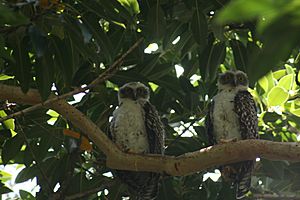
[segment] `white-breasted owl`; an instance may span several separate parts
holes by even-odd
[[[164,154],[164,128],[156,109],[149,101],[150,95],[149,88],[139,82],[130,82],[121,87],[118,92],[119,106],[113,113],[113,118],[111,122],[110,131],[112,139],[121,150],[128,153],[151,154]],[[119,179],[127,185],[131,194],[138,200],[151,200],[156,199],[158,191],[158,185],[160,177],[160,173],[144,172],[138,172],[121,170],[117,170],[116,173]]]
[[[206,124],[209,142],[212,145],[236,140],[253,139],[258,139],[258,123],[256,106],[252,96],[248,91],[248,76],[243,72],[238,70],[234,71],[230,70],[220,75],[218,81],[218,93],[214,96],[211,104],[209,113],[206,118]],[[249,160],[236,163],[221,167],[221,173],[225,180],[230,180],[236,187],[236,199],[242,199],[249,191],[251,184],[251,175],[255,164],[255,160]]]

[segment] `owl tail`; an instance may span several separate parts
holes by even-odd
[[[158,190],[158,184],[156,183],[154,184],[152,184],[147,187],[146,186],[142,192],[141,190],[136,198],[136,200],[155,200],[157,198]]]
[[[152,173],[152,176],[148,181],[147,185],[146,185],[139,190],[137,195],[136,200],[155,200],[157,197],[159,187],[158,182],[159,184],[160,174]]]
[[[119,179],[127,185],[130,193],[134,198],[132,199],[137,200],[152,200],[156,199],[158,192],[158,186],[159,180],[161,175],[159,173],[145,172],[136,172],[121,170],[116,170],[115,174],[117,175]]]
[[[236,195],[236,199],[242,199],[246,196],[250,189],[251,185],[251,177],[254,164],[254,161],[245,161],[247,162],[243,162],[241,165],[239,176],[237,182],[237,188]]]

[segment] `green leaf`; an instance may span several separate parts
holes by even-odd
[[[191,27],[194,39],[195,39],[197,43],[201,46],[203,46],[207,44],[208,28],[208,26],[207,21],[205,16],[199,8],[200,7],[196,7],[196,9],[194,12],[191,23]]]
[[[166,33],[164,37],[163,38],[163,45],[165,49],[171,48],[173,45],[172,43],[179,35],[181,40],[181,35],[184,31],[186,27],[187,29],[186,25],[179,21],[175,20],[173,22],[167,26]]]
[[[109,18],[113,19],[117,16],[119,16],[125,20],[130,23],[132,21],[132,17],[130,13],[128,12],[126,8],[121,5],[117,0],[99,0],[99,4],[104,7],[105,11],[106,11],[106,15],[110,17]],[[119,19],[118,22],[123,21],[123,20]],[[93,3],[93,4],[94,5],[96,3]],[[96,1],[91,1],[94,2],[95,2]]]
[[[19,190],[20,198],[21,196],[22,200],[35,200],[35,197],[30,193],[24,190]]]
[[[266,124],[268,122],[275,123],[277,120],[282,118],[280,115],[275,112],[267,112],[263,114],[263,120]]]
[[[0,64],[3,64],[3,61],[6,60],[13,62],[15,62],[14,58],[11,55],[11,50],[7,48],[6,49],[6,44],[4,38],[3,39],[2,35],[0,35],[0,57],[4,58],[0,60],[3,60],[1,61],[2,63]]]
[[[111,52],[113,52],[113,48],[111,42],[109,38],[102,28],[99,23],[99,19],[94,15],[88,14],[82,17],[82,22],[83,20],[84,25],[86,25],[87,29],[90,31],[100,47],[100,53],[105,55],[104,56],[108,62],[111,62],[112,60],[112,56]]]
[[[236,0],[230,2],[217,16],[217,22],[224,24],[235,22],[243,22],[247,20],[251,20],[256,18],[256,17],[260,16],[264,13],[273,12],[273,10],[272,1],[264,0],[253,0],[249,1],[245,0]]]
[[[45,101],[49,96],[51,92],[52,83],[54,82],[54,61],[51,56],[51,54],[48,54],[48,53],[43,56],[39,58],[36,59],[35,68],[37,74],[36,79],[39,92],[41,95],[43,101]]]
[[[39,172],[39,170],[36,165],[34,165],[30,167],[26,167],[20,171],[15,180],[15,183],[21,183],[33,178],[37,176]]]
[[[287,90],[287,91],[292,89],[292,88],[294,81],[294,74],[289,74],[285,76],[280,79],[277,85],[278,86],[280,86]]]
[[[144,75],[148,75],[154,68],[157,63],[158,63],[160,56],[160,54],[152,54],[148,56],[147,57],[144,62],[140,65],[137,66],[136,69],[139,69],[139,72]]]
[[[265,75],[264,77],[263,75],[263,77],[259,79],[257,83],[258,83],[259,88],[257,88],[259,94],[263,94],[267,92],[268,92],[268,80]]]
[[[239,69],[243,71],[248,71],[246,70],[247,68],[248,59],[247,54],[247,50],[246,48],[241,41],[235,40],[230,40],[230,45],[232,49],[234,58],[235,65],[237,69]]]
[[[261,161],[263,170],[266,174],[266,175],[275,179],[282,179],[284,178],[284,174],[285,170],[284,170],[287,166],[287,164],[285,162],[281,161],[271,161],[263,159]]]
[[[300,27],[297,23],[292,23],[294,17],[287,15],[280,17],[276,18],[265,30],[262,34],[263,36],[263,45],[262,52],[256,56],[249,58],[250,64],[249,62],[249,67],[252,67],[248,71],[249,78],[251,82],[254,82],[262,76],[267,73],[275,66],[281,61],[288,59],[292,49],[296,47],[300,40],[299,36],[300,34]],[[285,31],[287,30],[294,30],[292,31]],[[255,69],[261,69],[259,70],[253,70]]]
[[[153,81],[158,79],[162,77],[163,76],[167,75],[173,68],[174,70],[174,67],[172,63],[166,63],[162,64],[157,64],[153,69],[147,76],[150,81]]]
[[[13,76],[9,76],[4,74],[0,74],[0,81],[12,79],[15,77]]]
[[[44,53],[47,48],[47,43],[46,36],[39,28],[34,25],[33,25],[28,28],[28,33],[30,37],[30,39],[36,53],[36,55],[38,58],[44,55]]]
[[[291,109],[290,112],[298,117],[300,117],[300,109]]]
[[[287,74],[294,74],[295,73],[293,67],[287,64],[285,64],[285,66]]]
[[[13,9],[9,8],[2,3],[0,5],[0,24],[1,26],[6,25],[12,25],[16,26],[18,25],[25,24],[29,23],[29,19],[22,14],[21,12],[15,11]]]
[[[4,144],[1,156],[2,156],[3,163],[6,164],[12,159],[20,152],[21,148],[22,147],[24,143],[24,139],[18,134],[14,136],[14,137],[7,140],[6,141]]]
[[[224,62],[225,57],[226,53],[225,43],[224,42],[220,42],[215,44],[212,46],[207,46],[206,48],[200,56],[199,58],[200,60],[200,71],[204,71],[205,73],[205,80],[208,81],[212,82],[215,80],[217,73],[216,73],[218,68],[220,64]]]
[[[23,92],[26,93],[29,89],[29,85],[31,81],[31,73],[30,75],[31,69],[31,65],[28,53],[28,42],[26,38],[22,38],[22,37],[15,34],[14,38],[15,42],[15,45],[13,51],[13,55],[16,62],[13,65],[14,70],[16,79],[20,82],[20,86]]]
[[[148,24],[147,29],[149,33],[148,33],[151,38],[158,39],[163,37],[165,33],[166,29],[166,22],[163,11],[159,4],[159,1],[157,1],[156,5],[150,8],[147,19],[148,19]]]
[[[268,80],[268,90],[266,91],[269,91],[275,86],[273,74],[274,73],[270,72],[266,75],[266,77]]]
[[[8,181],[12,178],[12,174],[9,173],[4,171],[0,170],[0,187],[1,185],[1,180],[3,182],[7,182]]]
[[[139,5],[137,1],[138,0],[118,0],[121,4],[123,6],[128,10],[131,15],[134,15],[139,13],[140,12]]]
[[[13,191],[0,182],[0,194],[4,194],[8,193],[13,192]]]
[[[9,119],[7,120],[3,121],[5,122],[1,122],[4,124],[5,128],[13,130],[15,130],[15,126],[14,119]],[[0,115],[1,119],[2,117],[6,117],[7,115],[4,110],[0,110]]]
[[[268,106],[276,106],[280,105],[284,103],[288,100],[289,96],[288,92],[283,88],[279,86],[275,86],[277,87],[272,88],[268,94],[267,98],[268,104]]]
[[[283,70],[278,70],[274,72],[273,71],[273,76],[276,80],[280,80],[279,79],[286,75],[286,70],[282,69]]]

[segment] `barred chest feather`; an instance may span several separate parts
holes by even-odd
[[[214,98],[213,122],[213,133],[216,139],[217,143],[219,143],[221,139],[225,139],[226,140],[235,138],[239,141],[241,139],[240,126],[239,122],[238,117],[234,110],[234,103],[235,97],[237,93],[240,90],[236,89],[227,89],[218,93]]]
[[[113,138],[115,139],[115,143],[125,151],[128,151],[134,153],[145,153],[149,152],[149,147],[147,134],[146,130],[145,123],[144,111],[140,103],[129,99],[123,101],[121,105],[113,113],[114,118],[113,130],[114,128]]]

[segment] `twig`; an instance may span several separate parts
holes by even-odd
[[[112,181],[108,182],[96,188],[91,189],[83,192],[72,195],[66,197],[65,200],[69,200],[78,199],[82,198],[95,193],[109,187],[113,186],[115,183],[115,181]]]
[[[169,147],[177,142],[180,137],[187,131],[188,131],[190,127],[194,125],[194,123],[199,119],[193,119],[190,123],[190,125],[186,127],[183,125],[185,128],[180,134],[178,134],[174,140],[170,142],[171,143],[167,146]]]
[[[33,111],[42,107],[48,106],[53,103],[62,99],[64,99],[74,95],[78,93],[83,92],[94,87],[96,85],[101,83],[105,81],[114,75],[114,74],[118,69],[121,64],[125,58],[129,54],[135,49],[136,49],[143,40],[143,38],[141,38],[135,42],[126,52],[109,67],[106,71],[102,73],[93,81],[88,85],[84,87],[79,88],[75,88],[73,91],[63,94],[59,96],[53,96],[49,99],[45,101],[32,106],[20,111],[14,113],[10,115],[0,118],[0,122],[2,122],[8,119],[22,115],[29,112]]]

